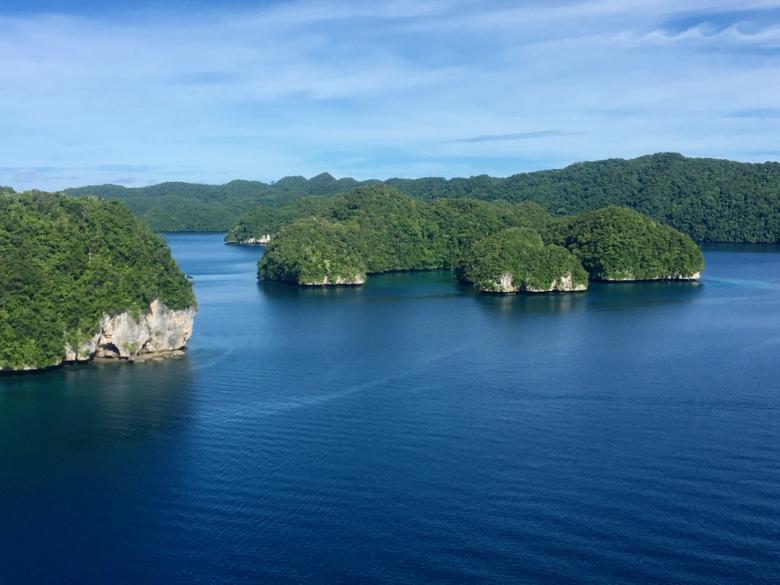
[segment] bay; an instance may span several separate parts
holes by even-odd
[[[487,297],[458,284],[445,272],[388,274],[369,278],[365,287],[315,290],[255,281],[259,248],[224,246],[219,234],[174,234],[167,236],[178,264],[193,277],[200,307],[187,356],[161,363],[88,365],[0,379],[0,583],[726,583],[775,583],[780,563],[780,246],[722,246],[705,248],[706,271],[702,283],[593,284],[585,295]]]

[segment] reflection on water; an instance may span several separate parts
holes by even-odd
[[[512,295],[484,294],[475,295],[481,308],[489,311],[496,310],[502,313],[517,312],[528,314],[566,313],[584,306],[584,293],[563,293],[559,294],[545,294],[541,295],[521,294]]]
[[[262,296],[270,302],[293,304],[331,301],[343,304],[361,303],[409,302],[414,300],[457,299],[467,302],[474,302],[483,310],[502,313],[515,312],[526,315],[566,313],[596,306],[602,306],[617,310],[668,304],[693,302],[702,291],[704,284],[694,281],[655,281],[632,283],[591,283],[588,291],[576,293],[534,294],[487,294],[478,292],[472,285],[459,283],[450,271],[435,271],[431,272],[408,272],[371,275],[364,286],[314,287],[301,287],[293,284],[258,280],[257,287]]]
[[[262,280],[258,280],[257,285],[259,290],[270,299],[294,300],[296,302],[300,300],[324,298],[340,298],[355,299],[361,297],[365,294],[365,286],[359,286],[309,287],[303,287],[290,283]]]
[[[780,244],[744,244],[722,243],[708,243],[701,247],[705,254],[714,252],[729,253],[754,254],[772,254],[776,255],[780,254]]]
[[[179,234],[168,237],[175,257],[193,279],[200,308],[187,357],[162,363],[90,365],[0,381],[0,583],[375,583],[497,583],[632,585],[636,583],[772,583],[776,581],[780,478],[780,391],[777,361],[780,301],[780,253],[707,250],[704,283],[593,284],[586,294],[482,296],[444,272],[372,275],[364,287],[313,289],[257,281],[255,264],[263,249],[223,245],[220,234]]]
[[[345,302],[360,302],[385,301],[451,297],[471,294],[473,289],[459,284],[450,271],[410,271],[370,275],[364,285],[360,286],[304,287],[289,283],[259,280],[257,285],[262,294],[270,299],[295,300],[339,299]]]
[[[75,451],[110,448],[116,441],[142,440],[185,424],[191,415],[190,390],[190,360],[185,356],[156,363],[131,364],[124,362],[66,366],[37,375],[11,376],[0,379],[0,424],[4,439],[0,444],[0,462],[60,451]]]

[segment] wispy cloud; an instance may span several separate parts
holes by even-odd
[[[737,110],[727,113],[725,116],[738,119],[756,119],[760,120],[771,119],[780,119],[780,108],[776,107],[767,107],[765,108],[757,108]]]
[[[510,133],[482,135],[457,139],[456,142],[494,142],[524,140],[532,140],[541,138],[556,137],[580,136],[587,133],[582,132],[553,130],[541,130],[537,131]]]
[[[120,3],[120,9],[36,10],[35,0],[0,9],[0,163],[0,183],[51,188],[117,180],[139,184],[173,178],[219,182],[235,177],[269,180],[288,174],[313,175],[323,170],[362,178],[424,173],[450,176],[476,172],[503,174],[579,160],[674,150],[697,155],[750,158],[749,152],[772,152],[780,126],[776,103],[780,90],[780,0],[601,0],[505,3],[498,0],[398,0],[379,3],[304,0],[263,4],[234,0],[181,10],[152,3]]]

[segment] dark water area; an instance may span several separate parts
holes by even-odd
[[[200,309],[188,355],[162,363],[89,365],[0,380],[0,583],[387,583],[777,584],[780,548],[780,247],[707,249],[703,283],[594,284],[585,295],[485,297],[455,283],[447,273],[407,273],[372,277],[363,288],[315,290],[255,281],[255,263],[262,249],[226,246],[216,234],[169,235],[173,253],[184,270],[193,276]]]

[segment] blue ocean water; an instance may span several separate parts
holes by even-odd
[[[707,266],[703,283],[594,284],[586,295],[485,297],[455,283],[448,273],[404,273],[373,277],[360,289],[311,290],[255,281],[255,263],[262,250],[222,245],[219,234],[169,235],[175,258],[194,279],[200,309],[187,357],[162,363],[89,365],[0,380],[0,583],[382,583],[777,584],[780,555],[780,247],[721,247],[704,250]]]

